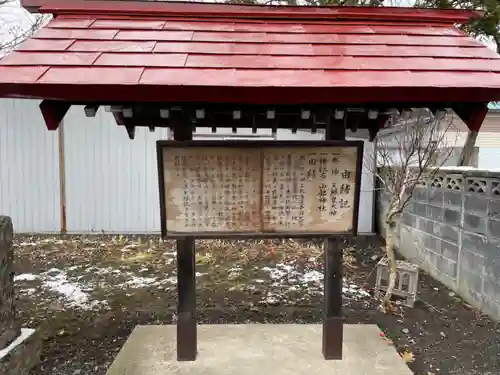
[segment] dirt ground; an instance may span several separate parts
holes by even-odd
[[[30,375],[103,375],[136,324],[173,324],[176,319],[176,279],[174,242],[162,242],[159,237],[89,236],[16,236],[16,285],[19,293],[18,308],[25,326],[41,329],[44,337],[42,362]],[[382,255],[378,237],[361,237],[355,240],[340,239],[338,244],[344,248],[345,275],[344,288],[344,314],[347,323],[376,323],[385,333],[380,345],[394,345],[400,353],[412,353],[408,366],[417,374],[428,375],[438,374],[483,375],[500,374],[500,325],[480,314],[430,277],[421,273],[419,285],[419,300],[413,309],[398,305],[394,315],[386,315],[377,311],[378,302],[372,298],[373,268]],[[253,322],[286,323],[320,323],[322,307],[322,260],[320,243],[297,241],[213,241],[197,241],[197,309],[199,323],[242,323]]]

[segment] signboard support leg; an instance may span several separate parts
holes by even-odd
[[[342,249],[336,241],[332,238],[326,238],[324,241],[324,301],[323,324],[322,349],[325,360],[338,360],[342,359],[343,328],[342,307]],[[330,114],[326,129],[325,140],[345,140],[345,126],[343,120],[332,121]]]
[[[178,277],[177,286],[178,294],[177,317],[177,361],[195,361],[197,353],[197,332],[196,309],[195,259],[195,242],[194,238],[184,238],[176,240],[177,260],[177,271]],[[174,129],[174,140],[181,141],[192,140],[192,128],[189,121],[179,121]]]
[[[196,360],[197,348],[196,295],[195,278],[195,240],[191,238],[177,240],[177,256],[178,278],[178,288],[177,343],[177,361],[192,361]]]

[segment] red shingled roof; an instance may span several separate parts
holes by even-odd
[[[89,101],[120,100],[180,101],[185,100],[241,102],[316,103],[351,101],[481,101],[500,100],[500,56],[452,25],[479,16],[475,12],[394,8],[335,8],[275,7],[185,3],[80,1],[39,1],[38,11],[57,15],[50,23],[0,62],[0,96],[46,98]]]

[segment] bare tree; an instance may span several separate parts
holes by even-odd
[[[380,308],[387,312],[391,309],[391,299],[396,279],[395,236],[403,212],[409,204],[416,186],[432,179],[435,174],[447,161],[455,150],[459,134],[454,124],[456,117],[452,113],[438,112],[435,116],[428,110],[420,109],[395,115],[389,119],[389,128],[376,135],[376,163],[369,163],[369,167],[376,169],[374,173],[381,190],[385,191],[390,198],[385,213],[383,222],[386,242],[385,249],[390,267],[388,287]]]
[[[15,49],[21,43],[32,35],[50,19],[50,15],[37,15],[31,14],[22,8],[18,0],[0,0],[0,58]]]

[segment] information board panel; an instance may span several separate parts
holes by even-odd
[[[191,141],[187,142],[171,141],[159,141],[157,145],[162,223],[162,233],[165,237],[186,236],[206,237],[259,236],[290,236],[343,234],[356,232],[363,142],[337,141],[286,142],[272,141]]]

